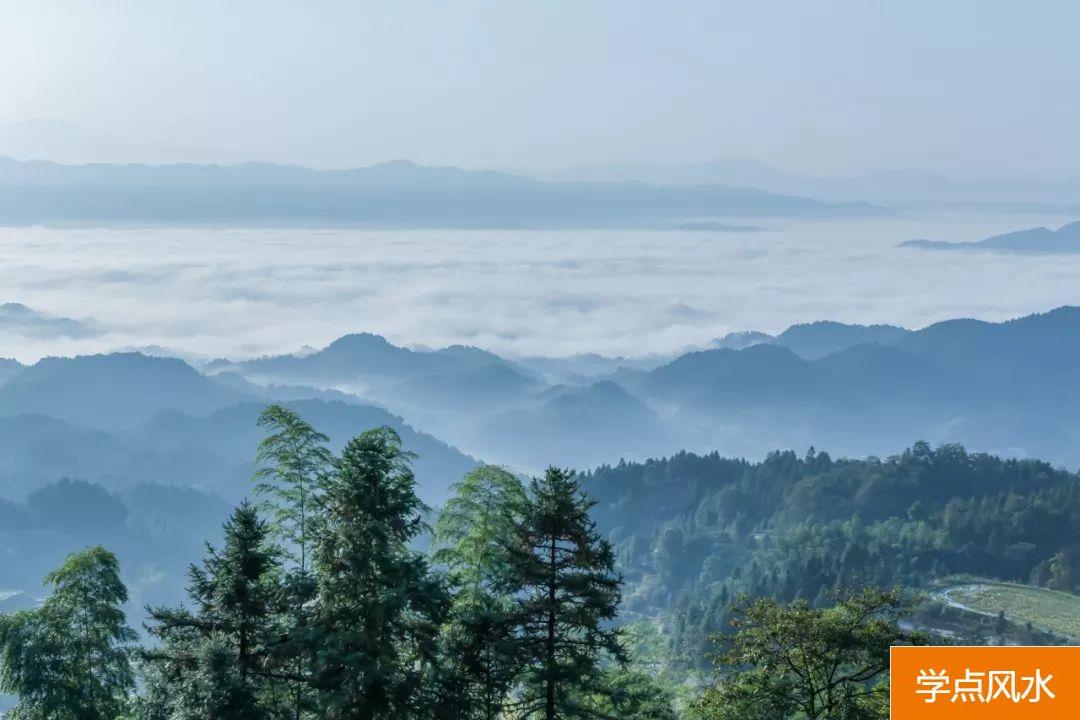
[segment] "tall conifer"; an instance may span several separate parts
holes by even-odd
[[[422,519],[425,508],[414,492],[415,481],[410,466],[411,455],[402,449],[399,436],[386,427],[364,433],[346,444],[335,471],[323,481],[322,498],[325,515],[319,529],[314,555],[318,592],[314,623],[318,646],[313,681],[318,693],[319,716],[328,720],[401,720],[431,717],[431,695],[424,683],[435,659],[438,631],[449,600],[440,582],[430,574],[427,560],[408,545],[424,528]]]
[[[592,716],[591,710],[582,703],[581,697],[604,690],[604,659],[622,662],[625,658],[615,629],[610,624],[615,618],[620,598],[621,579],[614,571],[614,556],[610,544],[600,537],[588,512],[594,503],[585,496],[573,472],[552,467],[531,483],[532,502],[520,527],[509,558],[514,579],[509,589],[518,599],[518,640],[525,666],[521,696],[514,703],[523,716],[557,720]]]

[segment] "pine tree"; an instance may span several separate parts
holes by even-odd
[[[614,573],[614,557],[611,546],[600,537],[588,512],[594,504],[584,494],[573,472],[550,467],[543,477],[531,482],[532,501],[509,555],[514,578],[508,589],[518,598],[518,637],[524,665],[522,692],[514,705],[523,716],[557,720],[592,716],[580,698],[604,691],[602,662],[606,657],[622,662],[626,660],[615,630],[607,625],[615,618],[620,598],[621,579]]]
[[[45,582],[55,589],[39,609],[0,617],[0,691],[17,694],[19,701],[6,717],[16,720],[114,720],[125,711],[135,681],[129,658],[136,635],[127,625],[122,607],[129,597],[119,574],[119,565],[115,556],[101,547],[94,547],[69,556],[61,567],[47,576]]]
[[[493,720],[500,717],[508,692],[518,672],[513,633],[513,600],[498,588],[504,584],[509,567],[509,551],[528,504],[525,488],[514,475],[498,467],[482,466],[469,474],[452,488],[455,493],[444,507],[435,528],[435,539],[439,546],[434,560],[448,569],[454,593],[453,605],[443,632],[443,668],[456,676],[459,697],[465,702],[457,717]]]
[[[221,550],[209,547],[202,565],[190,567],[188,593],[195,609],[150,608],[153,625],[147,629],[160,641],[160,647],[146,653],[147,660],[156,667],[145,704],[166,708],[170,717],[248,720],[276,717],[281,713],[283,697],[274,664],[275,625],[281,596],[278,550],[269,543],[269,527],[247,501],[238,507],[224,525],[224,538]]]
[[[589,717],[616,720],[678,720],[673,692],[657,678],[640,670],[623,668],[612,670],[605,674],[601,691],[581,698],[582,706],[589,711]]]
[[[425,686],[435,657],[439,627],[449,600],[440,582],[430,574],[426,560],[408,545],[423,529],[422,515],[425,508],[414,492],[415,481],[409,464],[412,456],[402,450],[398,434],[386,427],[364,433],[347,444],[333,473],[324,479],[322,490],[323,517],[314,549],[314,565],[319,589],[314,619],[318,648],[313,679],[318,695],[319,716],[328,720],[403,720],[430,716],[430,694]]]

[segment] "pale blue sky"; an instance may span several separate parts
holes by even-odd
[[[1080,2],[939,0],[693,1],[670,2],[395,0],[380,2],[0,0],[0,153],[52,155],[64,160],[235,161],[257,159],[336,167],[399,159],[474,167],[556,167],[635,163],[681,163],[747,155],[792,171],[833,174],[916,167],[963,175],[1031,174],[1080,175]]]

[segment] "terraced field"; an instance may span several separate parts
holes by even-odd
[[[1009,619],[1019,623],[1030,622],[1033,626],[1074,638],[1080,639],[1080,596],[1067,593],[1021,585],[988,582],[958,585],[945,588],[935,593],[938,598],[954,607],[987,615],[994,615],[1003,610]]]

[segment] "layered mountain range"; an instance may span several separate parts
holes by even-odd
[[[403,348],[371,333],[348,335],[315,352],[238,360],[217,360],[196,368],[181,360],[130,353],[44,359],[26,368],[10,360],[0,364],[0,477],[7,496],[17,497],[58,476],[79,476],[119,488],[147,480],[205,487],[232,499],[249,491],[250,459],[259,436],[254,421],[260,406],[272,401],[293,403],[339,443],[363,429],[384,423],[396,427],[419,457],[417,468],[424,498],[437,505],[451,482],[479,459],[534,473],[548,463],[586,468],[622,458],[639,460],[687,449],[759,458],[772,449],[823,446],[855,457],[889,452],[900,443],[921,439],[1013,455],[1031,454],[1069,465],[1080,464],[1080,308],[1066,307],[1001,323],[957,319],[914,330],[893,326],[820,322],[794,326],[776,336],[746,331],[715,340],[710,347],[670,358],[617,359],[588,356],[560,358],[505,358],[475,347],[453,346],[432,351]]]
[[[255,421],[268,402],[286,403],[330,437],[334,448],[364,430],[384,424],[394,428],[413,453],[420,497],[436,508],[447,497],[450,485],[480,461],[502,463],[521,473],[539,472],[547,463],[584,469],[695,451],[758,459],[775,449],[827,448],[835,456],[886,455],[920,438],[933,444],[956,443],[1009,456],[1033,455],[1074,468],[1080,461],[1080,308],[1066,307],[1001,323],[957,319],[914,330],[893,326],[820,322],[794,326],[777,335],[748,331],[717,339],[707,347],[675,357],[607,358],[600,356],[505,358],[473,346],[414,351],[372,334],[350,334],[315,352],[194,364],[173,358],[128,353],[46,358],[30,366],[0,361],[0,546],[20,560],[7,566],[0,608],[32,606],[34,582],[75,547],[106,541],[123,554],[135,605],[173,600],[182,591],[185,565],[200,553],[202,538],[213,538],[229,505],[253,494],[252,459],[262,434]],[[646,463],[644,472],[666,472],[664,463]]]

